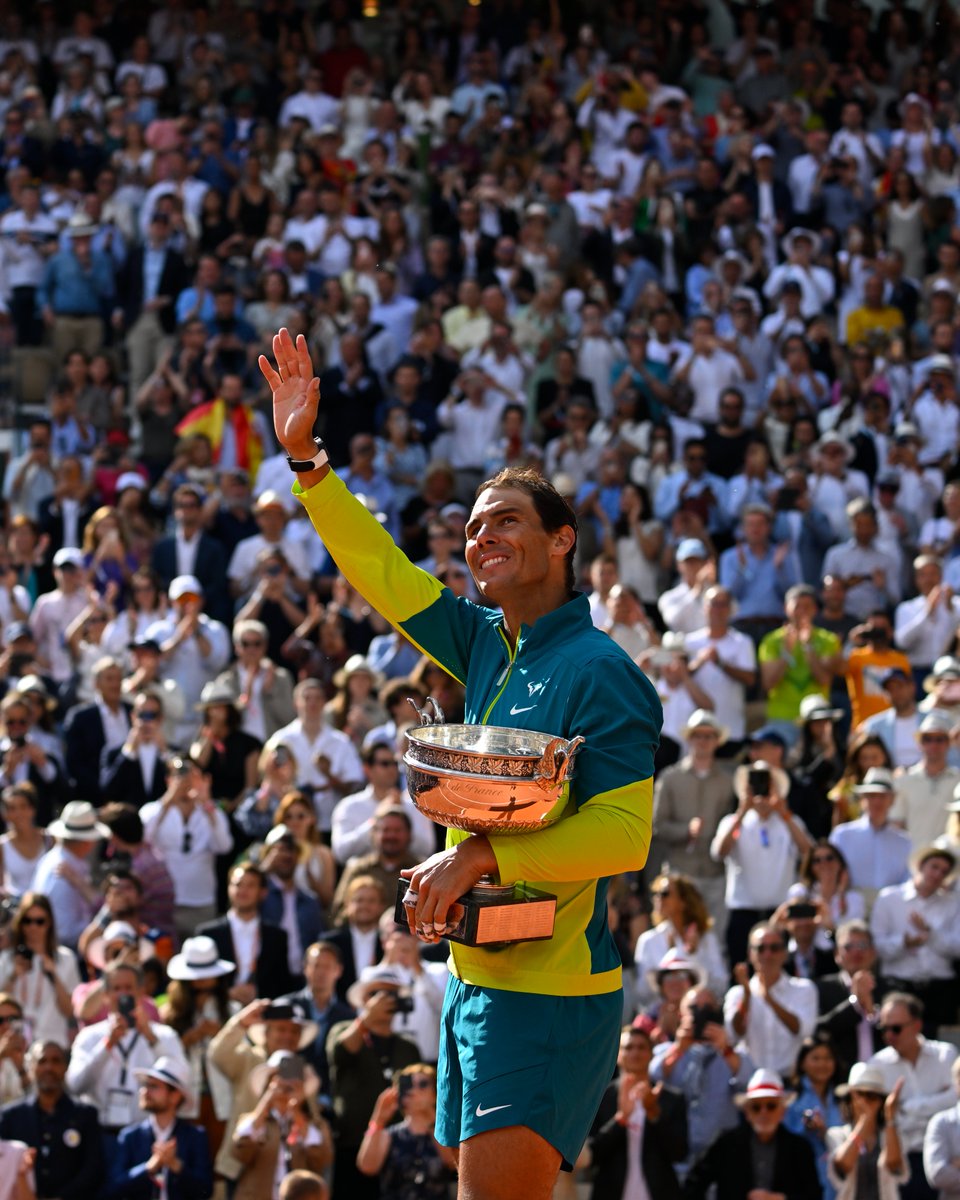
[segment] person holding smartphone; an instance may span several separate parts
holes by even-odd
[[[749,930],[758,922],[770,918],[795,880],[799,861],[813,843],[804,823],[788,808],[789,777],[784,770],[758,758],[753,764],[739,766],[734,775],[734,790],[738,799],[738,809],[721,820],[711,846],[711,856],[725,864],[727,880],[726,901],[729,914],[726,936],[728,959],[731,965],[742,962]]]
[[[437,1076],[434,1067],[418,1062],[403,1068],[396,1076],[393,1083],[379,1095],[357,1157],[357,1167],[366,1176],[380,1176],[380,1195],[385,1198],[415,1195],[423,1200],[447,1200],[452,1170],[456,1168],[456,1158],[452,1151],[440,1145],[434,1135],[437,1099]]]

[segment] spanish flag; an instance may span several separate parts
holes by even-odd
[[[228,410],[226,403],[218,398],[200,405],[191,410],[174,429],[178,436],[205,435],[211,443],[215,462],[219,464],[225,423],[229,419],[233,428],[237,460],[236,465],[246,469],[253,479],[263,457],[263,447],[249,408],[242,404]]]

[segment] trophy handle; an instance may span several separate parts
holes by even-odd
[[[537,780],[543,787],[550,787],[562,783],[568,776],[576,753],[585,740],[581,735],[567,741],[561,738],[552,739],[543,752],[537,772]]]
[[[429,696],[422,709],[411,696],[407,698],[408,702],[412,707],[417,715],[419,726],[440,725],[445,724],[445,716],[443,710],[433,696]],[[428,714],[426,710],[428,703],[433,709],[433,718]]]

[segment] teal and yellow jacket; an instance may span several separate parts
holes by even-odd
[[[452,945],[452,971],[466,982],[489,988],[555,995],[585,995],[612,992],[621,986],[620,958],[608,927],[606,894],[609,877],[644,866],[651,833],[653,759],[663,718],[658,696],[645,675],[612,640],[593,626],[586,597],[580,595],[521,630],[514,649],[503,631],[503,616],[458,597],[409,561],[375,519],[332,472],[307,492],[293,486],[330,554],[350,583],[387,619],[428,656],[466,687],[466,722],[528,729],[565,737],[584,736],[561,820],[541,832],[490,837],[502,883],[524,882],[558,897],[555,933],[550,941],[520,943],[495,950]],[[469,835],[450,829],[448,846]]]

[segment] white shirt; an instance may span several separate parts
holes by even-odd
[[[64,876],[57,871],[61,864],[68,866],[86,880],[90,880],[90,859],[78,857],[58,841],[38,862],[33,889],[43,892],[49,900],[52,907],[59,943],[74,948],[81,934],[93,915],[93,909],[78,889]]]
[[[260,949],[260,920],[258,915],[246,920],[239,917],[233,910],[229,910],[227,916],[233,941],[234,957],[237,969],[237,982],[244,983],[255,979],[257,961]]]
[[[929,666],[947,652],[960,625],[960,597],[952,597],[949,606],[939,601],[932,612],[928,611],[927,598],[922,595],[898,604],[895,614],[894,639],[898,647],[902,649],[914,666]]]
[[[487,388],[478,406],[465,399],[459,402],[449,397],[441,403],[437,411],[438,420],[441,426],[450,431],[448,459],[455,469],[483,468],[488,446],[495,441],[499,430],[502,413],[507,401],[503,393]]]
[[[38,287],[42,281],[47,260],[38,247],[46,241],[55,239],[58,231],[56,223],[44,213],[39,212],[31,219],[22,210],[18,209],[4,215],[0,222],[0,235],[2,239],[2,256],[8,283],[11,289],[18,287]],[[30,235],[28,241],[20,242],[16,236],[22,231]]]
[[[664,592],[657,601],[658,607],[666,625],[671,630],[689,635],[704,628],[706,619],[703,604],[702,594],[681,581],[677,586]]]
[[[808,153],[795,158],[789,168],[787,181],[791,194],[794,211],[798,213],[809,213],[813,207],[812,198],[813,187],[821,164],[817,158]]]
[[[96,704],[101,718],[106,748],[111,749],[123,745],[129,732],[130,726],[130,721],[127,709],[121,703],[116,711],[111,710],[99,697]]]
[[[279,745],[287,745],[298,765],[298,786],[307,786],[313,789],[313,798],[320,829],[325,832],[331,828],[333,808],[340,796],[321,773],[316,762],[319,755],[329,759],[331,773],[340,781],[361,784],[364,779],[363,766],[351,739],[341,732],[324,725],[312,741],[304,731],[301,720],[297,718],[273,734],[266,745],[272,749]]]
[[[774,909],[783,901],[788,889],[795,881],[799,854],[786,822],[775,814],[764,820],[752,809],[745,814],[740,830],[724,860],[719,853],[719,848],[736,819],[735,814],[729,814],[720,821],[709,852],[715,861],[725,861],[726,885],[725,901],[728,909]],[[806,828],[798,817],[792,816],[793,823],[806,833]]]
[[[745,737],[745,688],[712,661],[700,666],[696,672],[696,682],[714,701],[714,710],[729,730],[731,739],[740,740]],[[756,671],[756,653],[751,639],[731,627],[721,638],[712,639],[706,627],[686,636],[686,646],[692,657],[707,646],[714,646],[721,661],[735,668]]]
[[[73,674],[73,665],[65,644],[64,631],[86,607],[89,601],[85,589],[80,589],[69,595],[57,589],[38,597],[30,616],[30,622],[37,644],[38,655],[49,665],[49,673],[57,683],[67,682]]]
[[[145,804],[140,811],[144,829],[144,839],[166,864],[174,883],[176,906],[201,907],[216,903],[216,855],[228,853],[233,848],[233,839],[226,816],[218,807],[213,809],[212,818],[198,805],[193,806],[185,821],[179,806],[171,804],[164,809],[163,801],[157,800]]]
[[[800,309],[802,317],[809,319],[821,312],[834,299],[835,287],[833,276],[826,268],[815,266],[805,269],[789,262],[777,266],[771,271],[763,288],[763,294],[770,302],[776,302],[784,283],[790,280],[799,282],[801,291]]]
[[[198,631],[209,643],[209,652],[205,657],[201,654],[196,635],[186,639],[166,655],[162,673],[176,682],[182,691],[185,703],[183,715],[176,728],[175,745],[187,745],[199,727],[199,718],[194,706],[198,703],[204,684],[213,679],[226,667],[230,656],[230,637],[225,625],[201,613],[198,620]],[[148,626],[147,637],[154,639],[162,646],[173,637],[176,627],[176,619],[168,618]]]
[[[227,572],[228,578],[236,582],[246,589],[252,589],[255,582],[257,557],[263,549],[279,550],[284,554],[292,572],[297,578],[307,580],[310,576],[310,570],[302,544],[284,535],[278,543],[269,542],[262,534],[258,533],[242,540],[237,544],[231,557]]]
[[[195,567],[201,533],[200,529],[196,531],[192,539],[187,539],[179,525],[175,533],[175,542],[177,569],[177,575],[195,575]]]
[[[373,850],[372,834],[375,812],[380,802],[375,797],[372,784],[361,791],[345,797],[334,806],[332,817],[332,851],[338,862],[344,865],[349,858],[369,853]],[[410,818],[412,833],[410,852],[419,862],[434,853],[436,848],[435,825],[415,807],[405,790],[398,801]]]
[[[649,1003],[657,998],[647,979],[648,972],[656,970],[669,949],[682,944],[682,934],[669,922],[665,921],[641,934],[637,942],[634,958],[635,963],[637,999],[640,1003]],[[685,952],[684,956],[701,967],[708,974],[707,986],[719,994],[725,989],[729,976],[716,934],[711,929],[701,935],[696,949],[693,953]]]
[[[892,1091],[898,1079],[904,1079],[898,1109],[897,1125],[904,1151],[908,1153],[921,1151],[927,1124],[931,1116],[952,1106],[956,1098],[950,1070],[958,1052],[952,1044],[920,1037],[920,1052],[915,1064],[903,1058],[891,1047],[886,1047],[878,1052],[869,1060],[871,1065],[879,1066],[883,1073],[887,1092]]]
[[[590,192],[579,190],[571,193],[567,196],[567,200],[576,213],[578,224],[582,227],[602,230],[604,214],[609,206],[612,198],[612,192],[608,189],[603,188]]]
[[[709,355],[695,354],[687,375],[687,380],[694,394],[694,401],[689,415],[694,420],[710,423],[716,422],[719,417],[719,398],[721,391],[730,386],[736,386],[743,380],[743,372],[739,362],[733,355],[724,350],[717,349]]]
[[[744,1037],[739,1042],[757,1067],[775,1071],[784,1076],[792,1072],[802,1040],[814,1032],[818,1014],[818,994],[816,986],[812,981],[782,974],[769,990],[776,1002],[799,1019],[799,1028],[796,1034],[791,1033],[760,993],[759,979],[756,975],[749,981],[750,1001]],[[724,1015],[729,1037],[733,1043],[738,1037],[733,1028],[733,1018],[745,993],[741,984],[729,988],[724,1001]]]
[[[955,454],[960,428],[960,408],[951,400],[940,402],[929,389],[922,393],[913,406],[912,418],[924,440],[920,453],[920,462],[926,464],[939,462],[944,456]]]
[[[363,968],[374,964],[376,951],[377,928],[362,932],[352,925],[350,927],[351,940],[357,976],[359,976]]]
[[[282,105],[278,121],[279,128],[285,128],[294,118],[301,117],[308,121],[313,132],[317,133],[324,124],[339,124],[340,104],[334,97],[323,92],[313,93],[306,91],[300,91],[287,99]]]
[[[29,1022],[31,1040],[52,1039],[65,1046],[70,1043],[70,1027],[68,1018],[63,1015],[58,1006],[56,988],[46,977],[41,958],[35,954],[24,976],[17,976],[8,991],[20,1004]],[[81,982],[75,954],[64,946],[57,946],[54,956],[57,976],[69,994]],[[12,949],[0,953],[0,978],[7,978],[14,970],[14,953]]]
[[[925,898],[920,896],[912,880],[899,886],[884,888],[877,897],[871,915],[871,932],[886,976],[921,981],[953,978],[952,960],[960,954],[960,900],[953,892],[942,889]],[[918,933],[910,918],[913,913],[919,914],[930,928],[929,938],[923,945],[907,947],[906,937]]]
[[[946,832],[947,817],[946,806],[953,799],[954,789],[960,782],[960,770],[949,766],[939,775],[932,776],[927,773],[921,763],[917,763],[897,779],[896,799],[889,815],[890,820],[903,824],[915,849],[931,844]]]
[[[138,1105],[138,1085],[134,1071],[151,1068],[159,1057],[168,1056],[186,1063],[186,1056],[178,1035],[169,1026],[150,1022],[151,1031],[156,1040],[153,1046],[135,1029],[124,1035],[117,1047],[108,1047],[110,1018],[80,1029],[72,1047],[70,1063],[66,1077],[66,1087],[72,1096],[89,1102],[98,1109],[102,1126],[112,1129],[139,1121],[142,1117]]]

